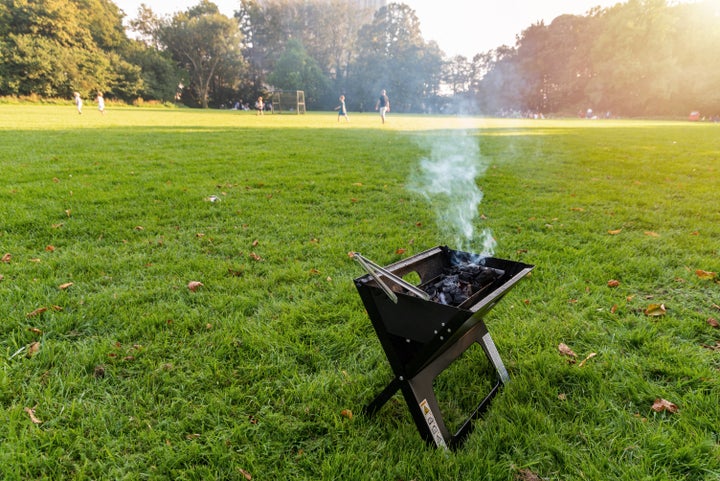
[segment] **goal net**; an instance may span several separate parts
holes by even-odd
[[[282,90],[279,90],[271,92],[271,100],[272,112],[280,114],[284,112],[290,113],[303,114],[306,112],[305,105],[305,95],[303,90],[292,90],[286,91]]]

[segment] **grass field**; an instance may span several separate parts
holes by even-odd
[[[0,479],[235,480],[720,480],[720,328],[720,255],[720,125],[677,122],[469,119],[391,115],[384,127],[376,114],[351,114],[351,124],[337,123],[335,113],[259,117],[244,112],[111,108],[103,117],[89,105],[81,116],[70,106],[2,105],[0,115]],[[445,451],[424,445],[399,394],[370,420],[359,411],[391,378],[391,371],[351,279],[364,273],[346,254],[354,249],[384,265],[440,244],[456,246],[456,231],[442,224],[442,213],[453,213],[454,197],[420,195],[416,183],[425,158],[442,160],[445,147],[451,158],[464,151],[485,196],[470,221],[477,233],[488,228],[496,241],[495,256],[537,266],[485,319],[512,378],[459,451]],[[438,379],[438,391],[449,421],[459,421],[485,386],[486,362],[473,349]],[[678,412],[652,410],[657,398],[672,402]],[[577,353],[575,360],[559,351],[561,342]]]

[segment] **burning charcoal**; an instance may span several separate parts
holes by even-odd
[[[464,302],[476,293],[483,289],[493,282],[499,275],[495,270],[479,265],[467,258],[464,262],[455,264],[445,269],[439,278],[425,286],[424,289],[431,297],[432,301],[447,305],[458,306]]]

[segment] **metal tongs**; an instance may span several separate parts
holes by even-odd
[[[366,258],[357,252],[351,252],[350,256],[358,262],[372,277],[392,301],[397,305],[398,299],[395,293],[379,276],[384,276],[389,280],[403,288],[410,293],[424,300],[430,300],[430,296],[425,292],[384,268],[378,265],[372,261]]]

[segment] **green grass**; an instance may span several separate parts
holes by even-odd
[[[696,270],[720,272],[720,125],[667,122],[547,120],[539,121],[390,116],[384,127],[375,114],[351,114],[351,124],[337,124],[335,113],[257,117],[243,112],[113,108],[103,117],[90,106],[79,117],[71,106],[0,105],[0,255],[12,255],[0,268],[0,478],[6,480],[49,479],[244,479],[247,472],[256,480],[515,480],[532,473],[553,480],[720,480],[720,352],[702,347],[717,345],[720,335],[706,320],[720,317],[720,284],[696,275]],[[427,447],[419,437],[400,395],[370,420],[360,410],[391,378],[390,369],[351,280],[362,273],[346,254],[355,249],[384,265],[442,243],[455,247],[427,201],[406,185],[435,145],[469,140],[488,167],[476,181],[485,194],[474,226],[491,229],[498,244],[494,255],[538,266],[485,319],[512,377],[459,451],[447,452]],[[440,397],[452,418],[462,417],[464,403],[480,391],[473,379],[484,361],[474,350],[441,376]],[[650,408],[657,397],[678,404],[679,413],[655,413]],[[642,312],[652,303],[664,303],[668,314],[650,318]],[[562,341],[579,355],[575,365],[557,351]],[[34,424],[24,408],[33,408],[42,424]],[[187,289],[190,280],[205,284],[195,293]],[[40,342],[38,353],[29,356],[31,343]],[[598,353],[580,368],[579,359]]]

